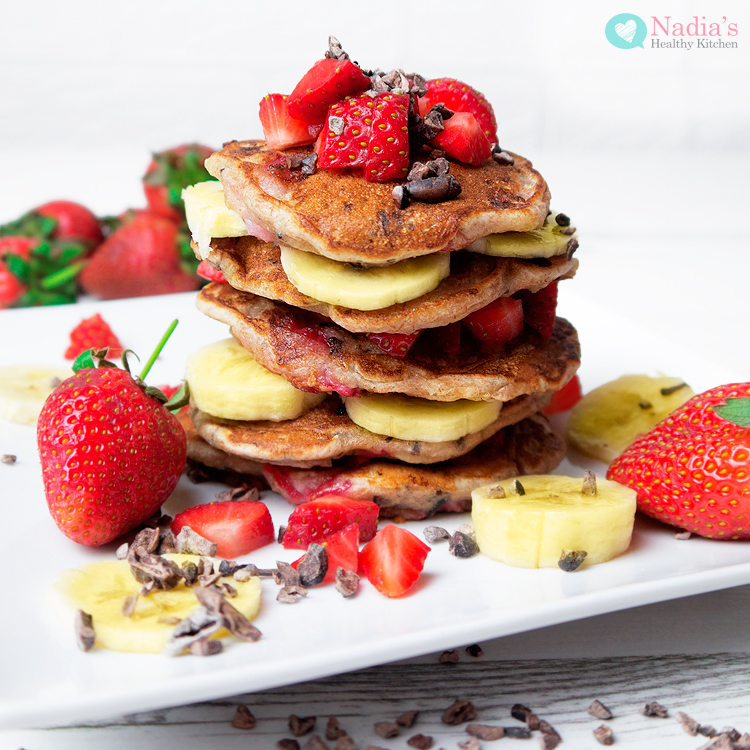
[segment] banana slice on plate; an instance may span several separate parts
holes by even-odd
[[[133,576],[126,560],[93,563],[62,572],[54,588],[72,609],[80,609],[91,615],[98,645],[114,651],[142,653],[160,653],[175,629],[175,619],[184,619],[200,605],[193,591],[181,581],[176,588],[167,591],[155,589],[146,597],[138,597],[132,616],[126,617],[121,611],[126,598],[138,593],[143,586]],[[236,589],[238,595],[230,600],[232,605],[250,620],[256,616],[260,608],[261,588],[258,577],[252,577],[247,582],[232,581],[231,585]],[[186,561],[198,562],[200,557],[183,554],[166,554],[165,558],[175,561],[179,565]],[[212,637],[222,637],[229,634],[223,628]]]
[[[566,552],[586,553],[584,564],[589,565],[605,562],[624,552],[630,544],[636,507],[636,492],[613,481],[596,478],[590,472],[587,480],[555,475],[532,475],[507,480],[472,491],[472,519],[478,544],[483,554],[512,566],[529,568],[556,567]]]
[[[59,381],[69,378],[74,373],[68,368],[52,367],[37,365],[11,365],[0,367],[0,418],[22,424],[35,424],[44,403]]]
[[[501,402],[460,400],[451,402],[439,402],[397,394],[364,394],[358,397],[345,397],[344,402],[349,417],[355,424],[374,433],[400,439],[428,442],[442,442],[456,440],[468,434],[479,431],[490,425],[498,418],[502,406]]]
[[[577,237],[575,228],[571,226],[569,218],[563,214],[556,212],[551,212],[547,217],[544,224],[540,229],[526,232],[507,232],[488,235],[477,240],[465,249],[492,256],[526,258],[547,258],[565,253],[571,240]]]
[[[568,421],[567,432],[570,443],[583,453],[609,464],[641,434],[650,430],[660,421],[694,395],[692,389],[679,378],[669,377],[652,377],[645,375],[626,375],[590,391],[573,408]]]
[[[308,393],[295,388],[283,378],[265,369],[235,339],[231,338],[205,346],[190,356],[186,363],[185,378],[189,386],[192,400],[201,411],[220,418],[244,421],[268,420],[279,421],[297,418],[322,401],[328,395],[324,393]]]
[[[376,267],[360,267],[281,245],[281,263],[290,282],[302,293],[319,301],[352,309],[366,311],[386,308],[395,304],[415,299],[436,288],[450,273],[450,253],[439,253],[401,261],[388,266]]]
[[[243,218],[227,207],[225,203],[223,187],[219,181],[205,181],[185,188],[182,192],[182,197],[185,207],[187,222],[193,239],[196,243],[202,258],[206,258],[212,237],[236,237],[249,235]]]

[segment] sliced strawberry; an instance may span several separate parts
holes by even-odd
[[[405,529],[389,523],[379,530],[375,538],[364,547],[360,554],[360,568],[372,584],[382,593],[390,597],[398,597],[407,591],[418,579],[430,548],[413,534]]]
[[[535,293],[525,290],[519,292],[514,296],[522,301],[524,318],[527,324],[538,331],[543,338],[548,338],[552,335],[554,327],[558,293],[558,282],[554,281],[547,286]]]
[[[236,558],[275,541],[274,526],[269,512],[264,503],[256,501],[225,501],[199,505],[189,508],[176,516],[171,525],[171,530],[176,536],[184,526],[188,526],[203,537],[218,544],[217,555],[224,558]]]
[[[226,279],[221,271],[215,268],[205,260],[202,260],[198,265],[196,273],[200,276],[210,281],[221,283],[227,283]]]
[[[443,150],[451,157],[464,163],[479,166],[491,156],[491,144],[473,114],[466,112],[457,112],[449,119],[444,121],[444,129],[430,143],[436,147]]]
[[[375,99],[374,114],[364,171],[366,180],[381,182],[392,179],[400,179],[405,177],[409,170],[408,118],[409,98],[407,94],[381,93]]]
[[[289,96],[287,101],[290,115],[296,119],[311,124],[323,125],[330,105],[349,96],[357,94],[369,88],[370,80],[359,67],[349,60],[338,60],[331,58],[325,58],[315,63],[303,77]]]
[[[428,93],[419,99],[420,114],[424,117],[434,105],[441,103],[454,112],[467,112],[473,114],[490,143],[497,143],[497,123],[492,106],[482,94],[463,82],[449,78],[433,79],[426,82]]]
[[[83,320],[70,332],[70,344],[64,355],[66,359],[74,360],[82,353],[90,349],[100,350],[106,347],[109,348],[108,359],[115,359],[121,356],[123,348],[119,340],[110,327],[97,312],[94,316]]]
[[[542,410],[544,414],[548,416],[569,410],[582,398],[582,391],[580,381],[576,374],[563,388],[554,394],[551,402]]]
[[[289,111],[287,95],[278,94],[268,94],[261,100],[259,114],[267,146],[272,149],[283,149],[313,143],[318,136],[322,129],[322,124],[309,124],[291,116]]]
[[[316,146],[319,156],[319,166],[327,168],[339,168],[365,166],[373,121],[375,103],[371,97],[361,96],[334,103],[329,107],[326,124],[322,131],[320,143]],[[338,133],[328,127],[331,117],[340,118],[344,121],[343,132]]]
[[[485,347],[489,349],[499,348],[522,332],[524,323],[523,306],[520,300],[509,297],[501,297],[463,319],[463,323],[476,339]]]
[[[298,505],[289,517],[287,528],[282,541],[284,547],[288,549],[306,549],[311,542],[318,542],[354,522],[359,526],[360,540],[367,541],[373,538],[377,527],[378,507],[375,502],[363,500],[352,500],[341,496],[323,497]]]
[[[349,524],[337,532],[325,538],[321,543],[326,549],[328,556],[328,568],[324,578],[324,582],[334,582],[336,577],[336,569],[340,567],[356,573],[358,569],[359,551],[359,529],[357,524]],[[303,558],[299,558],[291,564],[296,569]]]
[[[403,359],[419,337],[421,330],[411,334],[385,333],[368,333],[367,337],[383,351],[398,359]]]

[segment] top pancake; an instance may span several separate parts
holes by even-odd
[[[478,168],[451,161],[451,172],[461,184],[462,192],[457,198],[437,204],[413,202],[404,209],[397,208],[392,197],[395,181],[381,183],[365,181],[360,170],[319,170],[308,176],[286,167],[286,157],[311,153],[309,148],[278,151],[268,149],[262,141],[231,141],[206,161],[207,170],[223,184],[227,207],[278,235],[279,243],[341,261],[375,265],[383,265],[436,252],[462,249],[475,240],[488,234],[509,231],[529,231],[541,227],[548,212],[550,193],[544,180],[528,160],[516,155],[514,165],[506,166],[489,159]]]

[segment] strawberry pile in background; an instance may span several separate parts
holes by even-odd
[[[102,299],[134,297],[195,290],[206,281],[195,273],[198,263],[190,247],[190,236],[180,195],[184,187],[210,178],[203,163],[214,150],[196,143],[172,148],[155,154],[142,180],[148,208],[129,209],[118,217],[97,217],[85,206],[66,200],[53,201],[33,209],[16,220],[0,226],[0,310],[15,307],[62,304],[75,302],[79,294],[86,293]]]

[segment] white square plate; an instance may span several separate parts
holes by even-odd
[[[750,582],[750,545],[740,542],[676,541],[673,530],[644,518],[638,521],[631,550],[614,561],[569,574],[556,570],[513,569],[480,556],[462,561],[448,554],[446,544],[435,544],[416,588],[400,599],[389,600],[364,581],[356,598],[345,600],[330,586],[312,589],[306,599],[295,605],[277,604],[275,583],[263,580],[263,608],[256,622],[264,637],[255,644],[231,642],[222,654],[209,658],[122,654],[98,650],[85,654],[76,649],[70,623],[51,605],[51,588],[60,570],[114,556],[115,545],[93,550],[73,544],[57,530],[46,509],[33,429],[0,421],[0,452],[19,456],[15,465],[0,465],[0,509],[3,521],[5,582],[0,627],[0,727],[78,722],[209,699],[302,681],[602,613]],[[225,327],[196,312],[192,294],[0,312],[0,363],[61,363],[69,332],[81,319],[100,311],[125,346],[147,357],[174,316],[181,322],[148,379],[155,385],[180,381],[186,355],[201,345],[228,335]],[[735,379],[731,373],[575,296],[566,289],[560,310],[580,331],[584,364],[581,374],[585,390],[627,372],[661,372],[684,377],[697,392]],[[210,500],[221,487],[214,484],[193,485],[184,478],[163,510],[173,515],[188,506]],[[301,554],[273,544],[247,557],[261,566],[272,565],[276,559],[293,560]],[[589,466],[603,474],[604,467],[571,454],[558,471],[580,475]],[[418,534],[431,522],[455,529],[468,517],[445,515],[428,522],[409,522],[406,527]],[[269,492],[265,498],[277,525],[285,521],[291,506]]]

